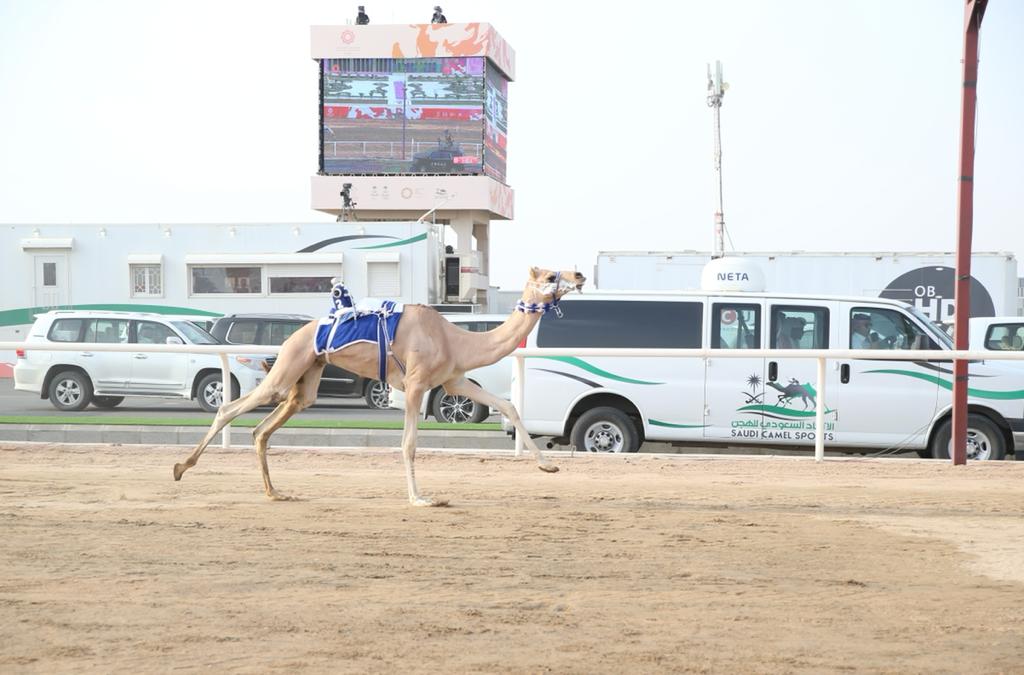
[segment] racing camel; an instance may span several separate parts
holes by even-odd
[[[552,472],[559,470],[544,457],[523,426],[519,414],[511,403],[479,387],[465,377],[465,372],[494,363],[511,353],[527,336],[547,309],[556,308],[560,298],[570,291],[581,290],[586,278],[578,272],[554,272],[533,267],[521,299],[508,319],[498,327],[485,333],[471,333],[451,324],[434,309],[423,305],[405,305],[383,367],[379,367],[383,348],[368,342],[355,342],[338,351],[318,354],[314,340],[319,322],[308,323],[285,341],[266,379],[251,392],[220,407],[208,432],[184,463],[175,464],[173,474],[176,481],[195,464],[215,435],[240,415],[262,405],[277,403],[277,407],[254,428],[253,437],[267,496],[276,501],[293,499],[277,491],[271,483],[266,456],[270,436],[296,413],[314,403],[322,372],[327,362],[371,379],[384,372],[388,384],[405,392],[406,400],[402,448],[410,504],[421,506],[444,506],[448,502],[421,496],[416,485],[414,464],[418,431],[417,424],[423,396],[441,384],[449,394],[465,396],[506,416],[532,451],[541,470]]]

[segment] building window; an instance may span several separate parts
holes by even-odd
[[[160,297],[163,295],[162,288],[162,275],[161,265],[157,264],[130,264],[130,271],[132,286],[132,291],[131,295],[134,297]]]
[[[269,278],[270,294],[319,293],[330,293],[332,288],[330,276],[275,276]]]
[[[191,290],[192,294],[200,295],[205,294],[262,294],[262,269],[258,266],[192,266],[190,270]]]

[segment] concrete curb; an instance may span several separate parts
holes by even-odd
[[[16,442],[81,443],[163,445],[196,445],[206,433],[207,427],[100,425],[68,425],[10,424],[0,426],[0,441]],[[271,440],[272,446],[319,447],[400,447],[402,431],[397,430],[283,428],[276,431]],[[417,448],[483,449],[514,450],[514,440],[503,432],[421,430],[418,434]],[[239,427],[231,430],[231,445],[251,444],[251,429]],[[219,445],[221,441],[219,433],[213,444]]]

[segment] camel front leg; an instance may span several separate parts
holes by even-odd
[[[417,486],[415,476],[415,460],[419,415],[423,397],[426,391],[422,384],[410,383],[408,376],[405,383],[406,402],[402,443],[402,450],[407,481],[408,497],[411,504],[415,506],[448,506],[448,501],[425,497],[420,495]]]
[[[308,407],[315,402],[318,387],[325,364],[319,363],[308,370],[292,388],[286,400],[277,406],[273,412],[262,420],[253,431],[254,443],[261,468],[266,493],[269,498],[276,501],[288,501],[297,499],[279,492],[272,486],[266,456],[270,436],[296,413]]]
[[[526,444],[533,452],[540,469],[549,473],[558,472],[558,467],[545,458],[540,449],[526,431],[519,415],[514,406],[509,402],[485,390],[478,385],[465,378],[461,377],[444,384],[445,389],[449,394],[465,396],[481,404],[498,410],[509,419]]]
[[[217,412],[211,427],[192,454],[182,463],[175,463],[173,470],[174,481],[179,481],[186,470],[194,466],[205,449],[217,434],[228,424],[239,416],[261,405],[268,404],[274,400],[274,394],[272,389],[266,386],[266,380],[255,389],[247,394],[220,407]]]

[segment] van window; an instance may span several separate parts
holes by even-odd
[[[80,318],[64,318],[62,319],[56,319],[50,329],[48,339],[54,342],[78,342],[83,326],[84,320]]]
[[[101,319],[95,319],[87,322],[85,333],[83,340],[85,342],[108,343],[128,343],[128,320]]]
[[[564,318],[559,318],[551,311],[541,318],[537,339],[537,347],[681,348],[699,348],[701,344],[703,302],[689,302],[611,300],[573,301],[561,303]]]
[[[985,348],[991,350],[1014,351],[1020,351],[1024,350],[1024,324],[993,324],[988,329],[985,339]]]
[[[712,307],[712,326],[711,347],[723,349],[755,349],[760,348],[761,343],[760,320],[761,309],[759,305],[731,303],[714,303]]]
[[[850,313],[850,349],[905,349],[916,350],[939,349],[938,345],[921,329],[909,320],[905,314],[896,310],[876,308],[854,307]]]
[[[817,307],[774,305],[771,312],[770,344],[771,348],[786,349],[828,349],[829,313],[827,308]]]

